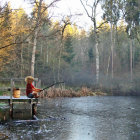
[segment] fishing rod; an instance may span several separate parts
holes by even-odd
[[[54,83],[42,89],[42,91],[51,87],[58,84],[65,83],[63,82],[58,82]]]

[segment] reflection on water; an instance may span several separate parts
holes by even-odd
[[[24,104],[14,104],[13,107],[14,108],[13,111],[13,119],[15,120],[16,119],[20,120],[21,119],[28,120],[26,119],[31,119],[32,118],[31,113],[31,109],[30,104],[26,103]]]
[[[14,120],[19,119],[17,120],[23,119],[25,120],[30,119],[32,118],[31,114],[31,110],[29,104],[23,104],[25,105],[21,104],[14,104],[13,109],[14,107],[13,114],[13,118]],[[2,122],[6,122],[10,120],[11,119],[10,116],[10,108],[8,104],[0,104],[0,121]]]
[[[45,119],[49,116],[55,117],[57,118],[61,118],[65,117],[67,119],[63,120],[59,119],[42,121],[31,122],[21,123],[14,123],[13,120],[0,125],[0,139],[2,138],[15,140],[22,139],[30,140],[32,139],[36,140],[40,139],[45,140],[139,140],[140,138],[140,98],[134,97],[82,97],[80,98],[67,98],[49,99],[45,99],[40,101],[41,103],[38,107],[38,113],[37,117],[41,119]]]
[[[8,104],[5,104],[1,103],[0,106],[0,119],[1,123],[3,121],[5,121],[9,119],[9,108]]]

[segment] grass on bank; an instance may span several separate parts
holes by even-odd
[[[43,91],[45,92],[41,94],[41,97],[53,98],[60,97],[75,97],[90,96],[103,96],[107,95],[107,94],[100,91],[93,91],[90,89],[86,87],[82,87],[82,88],[77,91],[76,91],[72,89],[67,89],[55,88],[51,88],[45,91]]]

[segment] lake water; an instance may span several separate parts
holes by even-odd
[[[37,121],[22,121],[24,122],[11,121],[0,123],[0,139],[7,140],[49,140],[140,140],[140,97],[124,97],[104,96],[106,97],[100,96],[102,97],[91,97],[69,98],[45,99],[41,99],[38,108],[38,112],[37,117],[40,119]]]

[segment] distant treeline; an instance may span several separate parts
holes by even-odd
[[[13,77],[24,77],[28,75],[32,75],[41,79],[44,86],[57,81],[66,81],[66,86],[73,87],[80,87],[84,86],[96,89],[98,88],[111,93],[114,95],[139,95],[140,85],[140,10],[140,5],[139,1],[126,0],[125,2],[120,0],[109,2],[108,0],[99,2],[103,10],[102,22],[97,22],[97,25],[102,25],[96,31],[96,37],[95,34],[95,29],[93,25],[87,32],[83,29],[79,29],[76,23],[72,23],[71,19],[72,15],[64,17],[61,21],[56,21],[54,22],[50,16],[47,6],[42,0],[37,3],[32,3],[34,7],[31,16],[27,15],[23,9],[11,10],[10,3],[0,6],[0,78]],[[99,80],[97,83],[97,51],[96,46],[98,42],[99,64]]]

